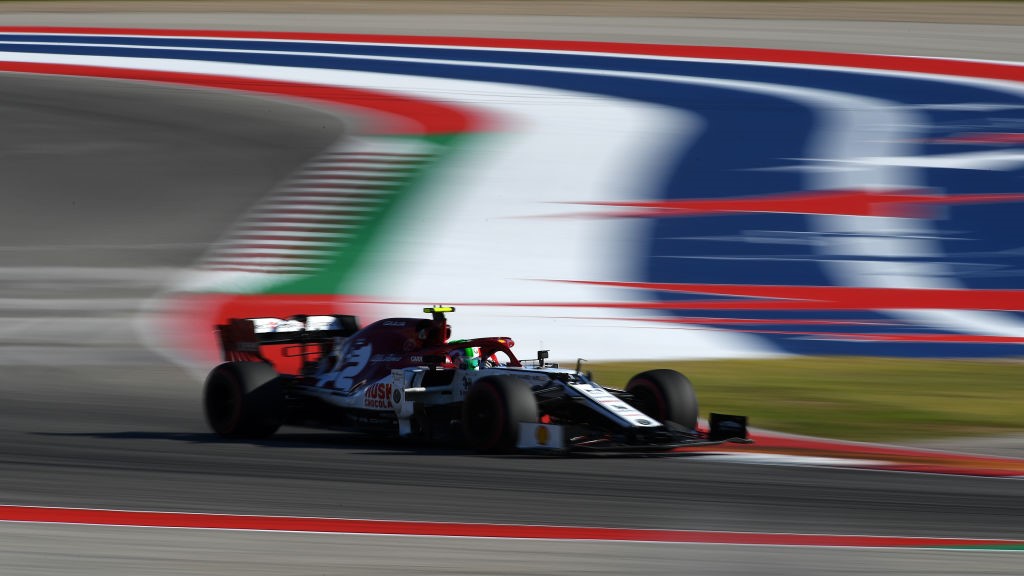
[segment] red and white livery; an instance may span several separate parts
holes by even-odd
[[[708,430],[698,429],[698,406],[691,382],[678,372],[658,368],[635,375],[622,390],[599,385],[579,368],[565,369],[547,362],[547,351],[539,351],[536,358],[523,362],[513,352],[514,341],[508,337],[487,337],[452,341],[446,315],[453,307],[426,307],[429,318],[387,318],[360,329],[354,317],[345,315],[234,319],[219,327],[225,362],[212,369],[205,383],[204,404],[208,423],[217,434],[227,437],[268,437],[284,424],[431,439],[457,440],[481,451],[536,450],[669,450],[675,447],[729,441],[747,442],[746,417],[712,414]],[[297,366],[292,371],[283,368],[290,361]]]

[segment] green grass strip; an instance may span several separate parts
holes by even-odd
[[[748,415],[752,426],[793,433],[861,441],[895,441],[1024,433],[1024,362],[878,358],[866,357],[801,357],[769,360],[730,360],[663,362],[596,363],[587,365],[599,382],[610,387],[623,387],[634,374],[653,368],[671,368],[686,374],[695,386],[703,415],[710,411]]]

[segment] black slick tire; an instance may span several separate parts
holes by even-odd
[[[662,422],[670,421],[691,430],[696,429],[698,416],[698,402],[691,382],[682,374],[673,370],[663,369],[656,369],[637,374],[628,383],[625,390],[633,396],[629,403],[640,411]]]
[[[509,376],[487,376],[473,383],[464,401],[462,419],[464,435],[468,445],[474,449],[483,452],[506,452],[514,449],[518,440],[518,424],[522,422],[533,423],[538,422],[538,410],[536,400],[528,384]]]
[[[227,438],[265,438],[273,435],[285,420],[285,389],[280,377],[270,365],[260,362],[228,362],[215,367],[207,377],[204,388],[204,410],[208,425],[219,436]]]

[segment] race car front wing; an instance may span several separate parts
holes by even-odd
[[[711,413],[707,430],[689,430],[670,422],[656,428],[627,429],[620,433],[595,432],[582,429],[577,426],[546,423],[520,423],[517,448],[526,451],[561,453],[576,451],[607,452],[670,452],[678,448],[719,445],[725,443],[752,443],[747,434],[747,418],[742,416]]]

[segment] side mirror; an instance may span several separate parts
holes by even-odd
[[[537,358],[539,363],[539,367],[544,368],[546,359],[549,357],[549,350],[541,350],[537,352]]]

